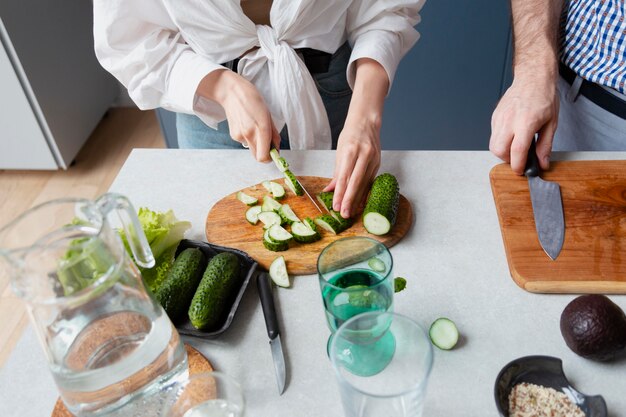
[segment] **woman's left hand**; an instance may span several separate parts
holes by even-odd
[[[335,168],[332,181],[325,187],[324,191],[334,190],[333,209],[340,212],[341,216],[347,218],[355,214],[364,202],[370,185],[377,173],[381,158],[380,133],[384,100],[387,94],[389,83],[389,78],[384,68],[377,62],[368,58],[361,58],[356,61],[356,74],[353,94],[344,126],[338,140]]]

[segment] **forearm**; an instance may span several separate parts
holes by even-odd
[[[515,77],[540,77],[546,81],[555,82],[558,72],[557,45],[557,35],[560,13],[564,0],[511,0],[514,51],[513,68]]]
[[[354,88],[348,114],[348,118],[358,117],[361,122],[365,122],[379,129],[382,124],[382,116],[385,98],[387,94],[389,86],[389,80],[385,69],[377,62],[371,59],[366,58],[362,58],[356,61],[356,72]]]

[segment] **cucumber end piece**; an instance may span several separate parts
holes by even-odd
[[[451,350],[457,343],[459,339],[459,332],[454,322],[447,318],[442,317],[434,321],[430,327],[429,332],[429,336],[433,344],[440,349],[445,350]]]
[[[290,287],[290,283],[287,269],[284,257],[283,256],[279,256],[271,262],[269,269],[269,273],[270,277],[275,284],[281,287],[287,288]]]
[[[376,235],[383,235],[387,234],[390,230],[392,225],[388,219],[382,215],[376,212],[368,212],[363,218],[363,223],[366,230],[370,233]]]

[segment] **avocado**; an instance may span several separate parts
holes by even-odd
[[[567,346],[575,353],[585,358],[601,361],[610,360],[626,352],[626,316],[622,310],[605,295],[581,295],[570,302],[563,311],[560,321],[560,329]]]

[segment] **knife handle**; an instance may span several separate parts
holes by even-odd
[[[528,152],[526,164],[524,174],[527,177],[534,177],[539,176],[541,172],[539,163],[538,158],[536,152],[536,135],[531,141],[530,146]]]
[[[257,285],[258,289],[266,325],[268,337],[272,340],[279,335],[279,330],[278,325],[270,281],[268,273],[260,273],[257,278]]]

